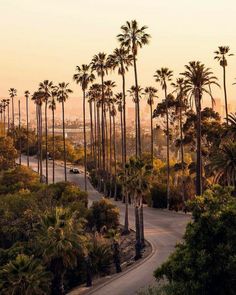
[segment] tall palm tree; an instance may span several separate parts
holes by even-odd
[[[63,141],[64,153],[64,178],[66,182],[67,180],[67,175],[66,158],[66,151],[65,132],[65,112],[64,105],[68,98],[69,98],[69,93],[70,95],[73,91],[72,90],[68,88],[69,84],[69,83],[62,82],[58,84],[57,99],[58,102],[62,104],[62,117],[63,135]]]
[[[187,96],[185,88],[185,80],[182,78],[177,78],[176,81],[176,83],[171,83],[171,84],[174,88],[174,92],[178,93],[177,94],[177,104],[176,106],[179,113],[179,120],[180,140],[180,146],[181,160],[182,180],[182,199],[184,203],[185,201],[185,192],[184,173],[185,169],[184,160],[184,154],[183,135],[183,110],[186,109],[187,101]]]
[[[228,123],[228,106],[227,95],[226,78],[226,68],[228,64],[227,59],[227,57],[233,56],[233,54],[229,54],[230,48],[227,46],[219,46],[217,51],[213,52],[216,54],[214,58],[215,59],[220,62],[220,66],[222,66],[223,72],[223,77],[224,91],[225,103],[226,119],[227,125]]]
[[[20,99],[18,99],[18,131],[19,137],[18,135],[19,141],[19,163],[21,166],[21,162],[22,146],[22,142],[21,127],[21,106]]]
[[[76,69],[77,73],[73,76],[74,81],[81,86],[83,93],[83,123],[84,143],[84,167],[85,171],[84,175],[85,185],[85,191],[87,191],[87,150],[86,131],[86,90],[88,89],[88,85],[94,81],[95,77],[91,70],[90,66],[88,65],[83,64],[81,67],[77,65]]]
[[[146,87],[144,91],[147,96],[147,102],[150,107],[150,121],[151,139],[151,160],[153,166],[153,149],[154,151],[153,144],[153,110],[154,98],[155,98],[159,97],[156,95],[157,91],[158,90],[154,87],[150,86],[151,87]]]
[[[102,168],[103,174],[104,194],[106,191],[106,175],[105,171],[106,165],[106,158],[105,137],[105,103],[104,82],[104,77],[108,69],[107,56],[105,53],[99,53],[93,57],[91,64],[92,68],[91,69],[96,71],[98,76],[101,77],[101,122],[102,152]]]
[[[0,282],[1,293],[2,295],[13,294],[26,294],[45,295],[50,293],[50,286],[51,276],[50,272],[46,271],[45,267],[41,263],[39,259],[34,258],[34,256],[28,256],[24,254],[18,254],[16,258],[8,263],[2,267],[0,278],[1,284]]]
[[[47,116],[48,100],[50,96],[51,98],[51,93],[53,89],[53,82],[48,80],[45,80],[39,84],[39,91],[42,93],[44,102],[45,104],[45,114],[44,112],[45,120],[45,144],[46,162],[46,183],[48,183],[48,137]]]
[[[202,160],[201,137],[201,105],[203,94],[206,93],[213,99],[211,92],[209,90],[209,85],[214,84],[218,86],[217,79],[209,68],[206,68],[205,65],[198,61],[196,62],[194,61],[189,63],[189,64],[185,66],[185,72],[181,74],[185,77],[186,82],[185,91],[189,94],[190,98],[194,97],[196,109],[197,117],[197,145],[196,178],[196,195],[198,196],[202,195]]]
[[[125,75],[128,70],[129,66],[133,65],[132,64],[133,56],[130,54],[129,49],[124,48],[120,47],[122,48],[116,48],[111,55],[108,56],[108,61],[109,65],[113,70],[118,69],[118,74],[121,75],[122,79],[122,84],[123,104],[123,128],[121,131],[123,134],[123,147],[122,149],[124,153],[124,158],[122,164],[124,170],[124,165],[127,159],[126,134],[126,92]]]
[[[112,124],[111,107],[113,103],[113,88],[117,87],[116,86],[115,82],[110,80],[108,80],[104,82],[105,90],[106,103],[108,107],[109,117],[109,162],[110,180],[110,196],[111,198],[112,190],[111,191],[112,184],[112,129],[113,131]],[[108,145],[107,147],[107,154],[108,152]]]
[[[42,164],[43,160],[42,151],[42,112],[43,98],[43,94],[39,91],[35,92],[34,92],[32,96],[32,99],[36,105],[36,110],[37,126],[37,130],[38,148],[37,154],[38,158],[38,168],[40,176],[40,182],[43,182],[43,168]]]
[[[29,168],[29,97],[30,93],[27,89],[24,94],[25,94],[26,102],[26,120],[27,136],[27,165]]]
[[[14,98],[17,94],[17,90],[14,88],[10,88],[9,90],[9,94],[11,99],[12,109],[12,123],[14,129]]]
[[[52,151],[53,149],[52,156],[52,161],[53,165],[52,174],[52,181],[54,184],[55,180],[55,119],[56,101],[58,87],[54,87],[53,92],[52,90],[51,96],[49,100],[49,109],[51,109],[52,113]]]
[[[146,31],[147,27],[145,26],[139,27],[139,26],[136,20],[129,21],[127,21],[126,24],[121,27],[121,29],[122,33],[117,36],[118,40],[120,43],[122,47],[130,49],[131,52],[133,57],[134,72],[135,80],[135,92],[136,96],[137,112],[137,131],[138,139],[137,137],[138,146],[137,156],[141,157],[141,138],[140,115],[140,110],[138,81],[137,66],[137,59],[138,49],[149,43],[150,37],[150,35],[146,33]]]
[[[167,68],[162,68],[159,70],[157,70],[154,76],[156,78],[156,82],[159,82],[162,87],[162,88],[164,91],[166,107],[166,118],[167,132],[166,136],[167,142],[167,207],[169,210],[170,200],[170,142],[169,127],[169,123],[168,104],[167,90],[168,82],[172,81],[171,80],[173,75],[173,72]]]

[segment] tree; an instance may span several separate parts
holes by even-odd
[[[12,109],[12,124],[14,128],[14,121],[15,123],[14,118],[14,98],[17,94],[17,90],[14,88],[10,88],[9,90],[9,94],[11,99]]]
[[[102,161],[103,181],[104,186],[103,188],[105,195],[106,193],[106,175],[105,171],[106,165],[106,158],[105,137],[105,103],[104,82],[104,78],[106,71],[107,73],[108,66],[107,59],[107,55],[104,53],[99,52],[101,53],[99,53],[93,57],[91,64],[92,68],[93,71],[94,69],[97,73],[97,75],[101,77],[101,124],[102,152]]]
[[[40,90],[42,97],[43,95],[43,101],[45,104],[45,140],[45,144],[46,150],[45,148],[46,158],[46,183],[48,183],[48,138],[47,115],[48,101],[51,96],[51,93],[53,89],[53,82],[48,80],[45,80],[39,84],[39,92]]]
[[[149,178],[152,170],[152,166],[145,164],[145,162],[139,159],[130,158],[129,162],[126,164],[127,174],[127,183],[132,193],[133,197],[134,208],[135,220],[136,242],[135,249],[136,252],[135,257],[136,261],[142,257],[141,250],[142,246],[144,246],[144,228],[143,223],[144,225],[143,218],[143,197],[144,193],[148,191],[150,183],[150,179]]]
[[[53,91],[52,91],[50,100],[49,101],[49,109],[51,109],[52,113],[52,157],[53,165],[52,174],[52,178],[53,184],[55,181],[55,119],[56,101],[58,87],[54,87]]]
[[[228,64],[227,59],[227,57],[233,56],[233,54],[229,54],[230,48],[227,46],[220,46],[217,51],[213,52],[216,54],[214,58],[215,59],[220,62],[220,66],[222,66],[223,72],[223,79],[224,89],[225,103],[226,119],[227,125],[228,123],[228,105],[227,96],[226,79],[226,68]]]
[[[138,144],[137,149],[138,147],[136,154],[137,152],[138,157],[141,157],[141,135],[140,118],[140,114],[139,91],[138,84],[137,63],[137,59],[138,49],[149,43],[150,37],[150,35],[146,33],[146,31],[147,27],[145,26],[139,27],[139,26],[136,20],[132,20],[131,22],[127,21],[126,24],[121,27],[121,29],[122,33],[117,36],[119,42],[120,42],[121,46],[130,50],[132,54],[133,58],[134,71],[135,81],[135,99],[137,110],[137,142]]]
[[[153,166],[153,149],[154,151],[153,144],[153,110],[154,98],[155,98],[159,97],[155,94],[157,93],[157,89],[151,86],[150,87],[146,87],[144,91],[147,96],[147,102],[150,107],[150,121],[151,139],[151,160]]]
[[[69,84],[69,83],[62,82],[58,84],[57,99],[58,102],[62,104],[62,117],[63,133],[63,137],[64,155],[64,178],[66,182],[67,180],[67,174],[66,157],[66,151],[65,132],[65,114],[64,105],[68,98],[69,98],[69,94],[73,92],[72,90],[68,88]]]
[[[205,65],[198,61],[197,62],[193,61],[184,67],[186,68],[185,72],[181,74],[185,77],[186,83],[185,89],[186,93],[190,95],[190,98],[194,97],[196,109],[197,117],[197,145],[196,178],[196,195],[198,196],[202,195],[202,158],[201,139],[202,135],[201,134],[201,107],[202,97],[205,92],[207,94],[213,99],[212,95],[208,88],[211,84],[219,86],[217,82],[217,78],[213,74],[210,69],[205,67]]]
[[[211,189],[204,192],[203,196],[197,197],[188,205],[192,211],[193,220],[188,224],[182,243],[177,245],[175,251],[162,266],[155,271],[154,275],[158,281],[164,278],[170,290],[170,295],[197,295],[201,294],[210,295],[214,294],[225,295],[223,294],[231,295],[235,294],[236,283],[235,276],[236,263],[235,260],[236,250],[235,246],[236,240],[235,230],[236,222],[236,199],[232,197],[230,188],[223,188],[219,186],[215,186]]]
[[[45,262],[54,275],[52,283],[52,295],[64,295],[64,278],[65,272],[67,268],[73,268],[77,266],[77,255],[83,250],[84,244],[86,240],[82,232],[82,226],[81,222],[78,218],[76,212],[71,216],[66,209],[56,208],[51,212],[42,217],[40,225],[40,231],[38,235],[39,252],[41,253]]]
[[[87,150],[86,131],[86,91],[88,87],[89,83],[91,83],[94,81],[95,77],[91,70],[90,66],[88,65],[83,64],[81,67],[77,66],[76,69],[77,73],[75,74],[74,74],[73,78],[78,85],[79,83],[81,87],[83,92],[83,123],[84,143],[84,168],[85,170],[84,175],[85,187],[85,191],[87,191]]]
[[[155,75],[153,76],[156,78],[156,82],[159,82],[161,85],[163,90],[164,90],[166,109],[166,121],[167,129],[166,127],[167,134],[166,132],[167,148],[167,208],[169,209],[170,189],[170,154],[169,156],[170,150],[170,142],[169,127],[169,123],[168,104],[167,87],[167,83],[171,81],[173,74],[173,72],[167,68],[162,68],[159,70],[157,70]]]
[[[0,137],[0,170],[5,170],[12,169],[15,165],[15,161],[17,158],[17,152],[14,146],[13,141],[10,137]]]
[[[26,126],[27,130],[27,165],[29,168],[29,97],[30,93],[27,89],[24,93],[25,94],[26,104],[26,125],[27,127]]]
[[[123,104],[122,102],[123,108],[123,115],[122,119],[123,123],[123,127],[121,130],[123,140],[122,145],[122,150],[124,154],[122,160],[122,165],[124,170],[124,165],[127,159],[126,160],[127,153],[126,148],[127,150],[126,143],[126,92],[125,75],[128,70],[129,66],[133,65],[132,64],[133,56],[129,53],[129,49],[127,49],[122,47],[120,48],[116,48],[111,55],[108,56],[108,61],[109,67],[113,69],[113,70],[118,69],[118,74],[121,75],[122,79],[122,94]]]
[[[47,271],[41,263],[39,259],[34,258],[34,256],[28,256],[24,254],[18,254],[16,258],[1,268],[0,273],[0,284],[1,294],[5,295],[12,294],[21,295],[19,294],[32,295],[44,295],[49,294],[50,290],[51,273]]]

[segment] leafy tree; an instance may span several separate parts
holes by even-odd
[[[15,161],[18,155],[16,149],[14,148],[13,141],[10,137],[0,137],[0,170],[5,170],[13,168],[15,165]]]
[[[235,294],[236,282],[236,262],[235,260],[236,250],[235,246],[236,240],[235,228],[236,224],[236,203],[235,198],[231,196],[231,190],[228,188],[223,188],[219,186],[215,186],[210,190],[205,191],[204,195],[196,198],[188,204],[193,211],[193,221],[188,224],[184,238],[184,242],[178,245],[175,251],[163,265],[156,270],[154,274],[158,281],[165,277],[171,290],[170,294],[181,295],[217,294],[222,295],[226,294],[228,295]]]

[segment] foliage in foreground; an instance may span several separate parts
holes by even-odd
[[[201,294],[208,295],[214,294],[225,295],[235,295],[236,285],[236,199],[231,196],[231,190],[228,188],[223,188],[219,186],[215,186],[211,190],[207,190],[202,197],[198,197],[189,203],[193,213],[193,221],[188,224],[184,238],[184,243],[177,245],[176,250],[164,264],[156,270],[154,274],[157,280],[159,281],[165,278],[168,280],[168,294],[183,295],[197,295]]]

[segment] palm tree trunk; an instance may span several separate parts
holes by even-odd
[[[109,136],[110,134],[109,138],[110,152],[110,189],[109,196],[111,199],[112,195],[112,181],[113,177],[112,172],[112,128],[114,131],[112,124],[112,120],[111,111],[110,102],[109,104]]]
[[[117,171],[116,154],[116,129],[115,114],[113,114],[113,151],[114,155],[113,153],[114,159],[114,200],[117,201]]]
[[[14,120],[14,99],[12,96],[12,121],[13,129],[15,125]]]
[[[64,178],[66,182],[67,180],[67,174],[66,159],[66,150],[65,135],[65,125],[64,110],[64,101],[62,101],[62,116],[63,132],[63,139],[64,155]]]
[[[144,230],[144,223],[143,208],[143,202],[142,197],[141,195],[140,204],[139,212],[140,220],[140,233],[141,247],[144,248],[145,246]]]
[[[102,168],[101,159],[101,142],[100,125],[100,116],[99,105],[97,105],[97,126],[98,142],[98,167],[99,173],[97,174],[98,176],[98,186],[100,192],[101,190],[101,166]]]
[[[90,150],[91,158],[93,158],[94,152],[94,138],[93,123],[92,105],[92,103],[93,102],[89,101],[89,105],[90,119]]]
[[[137,115],[137,141],[138,149],[137,154],[140,159],[141,157],[141,136],[140,119],[140,107],[139,100],[138,85],[137,68],[136,61],[136,57],[135,54],[133,58],[134,66],[135,83],[136,91],[135,90],[136,97]]]
[[[140,232],[140,224],[138,208],[137,204],[135,204],[134,208],[135,212],[134,211],[135,217],[135,227],[136,235],[135,252],[135,260],[137,260],[141,258],[142,257],[141,250],[141,242],[140,237],[141,239]],[[136,203],[136,201],[134,202]]]
[[[105,185],[105,178],[106,160],[106,156],[105,139],[105,123],[104,119],[105,109],[105,104],[104,87],[104,76],[102,72],[101,78],[102,88],[102,104],[101,117],[101,121],[102,145],[102,161],[103,179]],[[105,186],[104,189],[105,191]],[[102,71],[103,72],[103,68]]]
[[[4,125],[3,123],[4,127],[4,136],[6,136],[6,106],[5,104],[3,111],[3,115]]]
[[[26,98],[26,116],[27,132],[27,165],[29,168],[29,116],[28,101],[28,95]]]
[[[166,117],[167,135],[167,208],[169,211],[170,207],[170,154],[169,133],[169,118],[168,109],[167,92],[167,88],[165,84],[165,93],[166,111]]]
[[[185,202],[185,188],[184,171],[184,155],[183,138],[183,131],[182,114],[182,108],[180,108],[180,137],[181,143],[180,147],[181,151],[181,161],[182,177],[182,201],[184,205]]]
[[[202,194],[202,165],[201,146],[201,96],[198,92],[197,98],[196,96],[197,108],[197,156],[196,175],[196,194],[197,196],[201,196]]]
[[[226,81],[226,69],[224,64],[223,67],[223,78],[224,90],[225,104],[226,118],[226,122],[228,126],[228,109],[227,96]]]
[[[42,146],[42,107],[40,104],[39,109],[39,139],[40,155],[39,163],[40,169],[40,181],[42,184],[43,180],[43,163]]]
[[[85,90],[83,90],[83,124],[84,146],[84,188],[86,192],[87,190],[87,150],[86,133],[86,117],[85,119],[86,112],[85,114],[86,110],[86,106],[85,105],[86,101],[86,97]]]
[[[127,159],[127,149],[126,142],[127,138],[126,129],[126,101],[125,84],[125,77],[124,73],[123,64],[122,65],[122,83],[123,99],[123,125],[124,125],[122,130],[120,131],[123,131],[123,147],[124,159],[124,163],[126,163]],[[124,166],[123,164],[123,168],[124,170]]]
[[[19,124],[19,129],[18,127],[19,131],[19,163],[21,166],[21,161],[22,147],[21,132],[21,114],[20,110],[21,106],[20,104],[20,100],[18,100],[18,108]]]
[[[47,98],[45,101],[45,145],[46,161],[46,184],[48,184],[48,132],[47,128],[48,130],[47,125]]]
[[[107,119],[105,107],[104,108],[104,125],[105,131],[104,129],[105,143],[106,146],[105,151],[105,156],[106,160],[105,163],[104,180],[104,195],[107,196],[107,186],[108,172],[109,168],[108,153],[108,132]]]
[[[52,137],[53,143],[52,141],[53,148],[52,146],[53,150],[53,160],[52,158],[53,164],[52,171],[53,173],[52,178],[53,184],[55,181],[55,111],[53,107],[52,108]]]
[[[40,162],[39,164],[40,160],[39,162],[40,156],[39,158],[40,153],[40,149],[39,136],[39,107],[36,103],[36,114],[37,128],[36,132],[37,136],[37,171],[39,175],[40,173]]]
[[[9,104],[7,105],[7,109],[8,123],[8,133],[10,129],[10,117]]]
[[[98,169],[97,164],[97,129],[96,114],[96,103],[94,100],[94,139],[93,143],[94,147],[94,157],[95,169],[97,172],[97,167]]]
[[[121,107],[120,114],[120,118],[121,134],[121,156],[122,166],[124,169],[125,164],[124,159],[124,140],[123,125],[123,114],[122,109]]]
[[[152,107],[152,103],[150,103],[150,119],[151,127],[150,125],[151,129],[151,162],[153,166],[153,160],[154,156],[153,153],[154,155],[153,140],[153,117],[152,112],[153,114]]]

